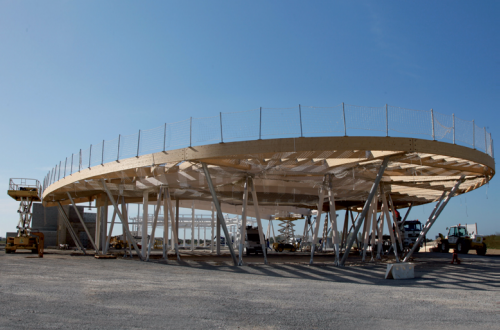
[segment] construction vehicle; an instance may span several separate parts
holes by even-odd
[[[259,253],[263,253],[262,248],[262,246],[260,242],[260,238],[258,228],[254,228],[250,226],[247,226],[246,229],[245,250],[247,256],[251,254],[252,253],[258,254]]]
[[[39,232],[32,232],[30,225],[31,225],[32,215],[32,206],[33,202],[40,201],[41,187],[39,181],[35,179],[17,178],[11,178],[9,181],[8,195],[21,203],[18,210],[19,218],[19,222],[17,226],[17,235],[14,237],[8,237],[6,242],[5,253],[14,253],[19,249],[30,250],[34,253],[38,253],[39,257],[43,257],[44,238],[44,234]]]
[[[398,220],[398,224],[401,235],[403,245],[403,249],[408,249],[413,247],[419,236],[422,230],[422,223],[418,220],[408,220],[403,222]],[[382,251],[385,252],[389,251],[392,246],[390,235],[383,235],[382,246]],[[422,246],[423,242],[416,248],[415,252],[419,252]],[[401,252],[399,244],[396,245],[399,254]],[[377,242],[378,240],[378,236],[376,236]]]
[[[281,252],[285,251],[296,252],[298,248],[298,244],[286,243],[273,243],[273,249],[277,252]]]
[[[403,248],[412,248],[419,236],[422,230],[422,223],[418,220],[408,220],[403,223],[399,222],[398,223],[402,237],[403,241]],[[415,252],[419,252],[420,248],[422,247],[422,243],[416,248]]]
[[[450,249],[456,249],[459,254],[467,254],[471,249],[475,249],[477,254],[484,256],[487,251],[487,245],[484,243],[485,239],[483,236],[477,234],[477,224],[462,225],[460,224],[446,229],[449,230],[448,234],[445,238],[440,232],[437,244],[438,250],[444,253],[448,253]]]
[[[110,238],[110,248],[117,249],[119,249],[126,248],[127,244],[128,244],[126,239],[125,239],[124,235],[117,235],[119,236],[114,236]]]
[[[300,245],[296,242],[294,226],[296,225],[292,222],[298,220],[305,218],[300,214],[295,214],[291,213],[286,216],[277,216],[273,219],[280,221],[279,225],[282,229],[279,229],[281,240],[273,243],[273,249],[277,252],[281,252],[285,251],[296,252]]]

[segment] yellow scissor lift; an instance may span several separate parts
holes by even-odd
[[[31,211],[33,202],[40,201],[41,186],[38,180],[34,179],[18,178],[11,178],[9,181],[8,195],[21,203],[20,204],[18,211],[20,217],[17,227],[17,237],[8,237],[7,240],[5,249],[7,253],[13,253],[20,249],[30,250],[34,253],[38,253],[39,257],[43,257],[44,236],[43,233],[31,232],[31,227],[32,213]]]

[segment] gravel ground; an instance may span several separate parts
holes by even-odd
[[[231,267],[228,257],[211,258],[196,252],[181,263],[170,261],[168,265],[158,261],[146,262],[121,258],[101,260],[88,256],[71,256],[69,252],[47,251],[43,259],[27,253],[6,254],[0,250],[0,329],[137,329],[162,328],[281,329],[368,328],[373,329],[497,329],[500,322],[500,256],[461,255],[462,265],[450,265],[451,254],[427,253],[416,255],[415,280],[384,280],[386,263],[360,263],[356,259],[344,268],[333,267],[330,262],[318,258],[318,265],[307,266],[307,256],[295,258],[284,255],[277,257],[270,256],[270,265],[262,265],[259,257],[246,258],[247,266]]]

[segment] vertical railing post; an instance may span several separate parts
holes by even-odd
[[[166,148],[166,129],[167,125],[165,122],[164,127],[164,137],[163,148],[163,152],[165,152]],[[166,244],[168,244],[167,242]]]
[[[300,125],[301,137],[303,137],[303,132],[302,121],[301,110],[301,106],[299,103],[299,113]]]
[[[192,145],[192,117],[190,117],[190,142],[189,147],[193,146]]]
[[[473,148],[476,149],[475,144],[475,122],[476,121],[472,120],[473,132]]]
[[[491,150],[491,157],[494,158],[494,142],[492,138],[491,140],[491,148],[490,146]]]
[[[386,137],[390,136],[388,134],[389,129],[388,120],[388,104],[385,105],[386,121]]]
[[[346,125],[345,107],[344,102],[342,102],[343,119],[344,127],[344,136],[347,136]]]
[[[64,173],[64,177],[63,175],[64,179],[66,176],[67,162],[67,156],[65,160]],[[485,135],[485,142],[486,140],[486,133]]]
[[[487,153],[487,136],[486,129],[487,128],[483,127],[484,131],[485,143],[485,153]]]
[[[59,168],[58,175],[58,180],[60,180],[61,168],[61,162],[60,160],[59,166],[58,170]]]
[[[260,111],[259,124],[259,140],[261,139],[262,133],[261,135],[262,131],[261,129],[262,127],[262,107],[260,107]]]
[[[103,167],[104,156],[105,140],[103,140],[102,147],[102,153],[101,164]]]
[[[120,150],[121,134],[119,134],[118,140],[117,155],[117,161],[119,160]]]
[[[225,143],[223,141],[223,129],[222,116],[222,112],[220,112],[220,131],[221,139],[221,143]]]
[[[141,130],[139,130],[138,137],[137,152],[136,158],[137,157],[139,157],[140,141],[140,138]]]
[[[455,116],[456,115],[452,114],[453,122],[453,144],[455,144],[455,131],[456,133],[455,128]]]
[[[430,110],[431,114],[432,130],[432,139],[435,140],[435,133],[434,118],[433,109]]]
[[[491,133],[489,133],[490,145],[490,151],[489,155],[493,157],[493,147],[492,143],[493,141],[491,135]]]
[[[82,151],[80,148],[79,155],[79,172],[81,171],[82,161]],[[90,161],[90,155],[89,157],[89,163]]]
[[[88,168],[92,167],[91,166],[91,162],[92,148],[92,144],[90,145],[89,154],[89,163]]]
[[[72,152],[71,161],[71,166],[70,175],[72,175],[73,165],[73,161],[74,155]]]

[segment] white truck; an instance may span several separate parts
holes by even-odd
[[[260,238],[258,228],[254,228],[250,226],[247,226],[246,231],[245,248],[247,257],[251,253],[256,253],[254,254],[263,253],[262,249],[262,245],[260,243]]]

